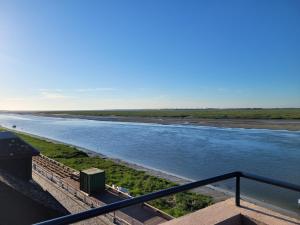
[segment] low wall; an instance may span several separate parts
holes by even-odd
[[[46,178],[37,173],[37,172],[33,171],[32,178],[33,176],[34,181],[38,183],[43,189],[47,191],[58,201],[71,213],[77,213],[91,209],[91,207],[78,200],[72,195],[67,191],[61,188]],[[89,219],[84,221],[84,224],[89,225],[110,225],[114,224],[110,222],[107,218],[103,216],[100,216],[95,218]]]

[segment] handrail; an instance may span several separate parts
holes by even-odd
[[[185,191],[202,186],[221,181],[227,180],[232,178],[236,178],[236,190],[235,195],[236,205],[240,207],[240,178],[244,178],[268,184],[295,191],[300,192],[300,185],[292,184],[285,182],[244,172],[237,171],[235,172],[229,173],[198,181],[193,182],[186,184],[169,188],[141,196],[129,199],[124,200],[114,203],[98,208],[96,208],[75,214],[63,216],[61,217],[38,223],[35,225],[55,225],[68,224],[77,222],[108,213],[130,206],[173,194]]]
[[[243,177],[252,180],[276,186],[287,189],[292,190],[298,192],[300,192],[300,185],[293,184],[286,182],[269,178],[264,177],[248,173],[244,172],[242,172],[241,175]]]

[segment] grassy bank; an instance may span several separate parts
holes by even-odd
[[[77,170],[80,170],[92,167],[96,167],[105,170],[107,175],[107,184],[115,184],[126,188],[130,190],[131,195],[137,196],[149,193],[176,185],[176,184],[166,180],[149,175],[142,171],[138,171],[123,165],[119,164],[107,159],[103,159],[99,157],[90,157],[85,152],[81,151],[74,147],[71,147],[67,145],[54,143],[27,135],[18,133],[19,136],[39,150],[43,154],[64,164]],[[168,197],[162,198],[149,203],[175,217],[181,216],[183,215],[212,204],[212,198],[210,197],[190,192],[184,192]]]
[[[196,109],[192,110],[190,109],[150,110],[110,110],[88,111],[56,111],[42,112],[48,114],[65,114],[74,115],[97,116],[114,116],[137,117],[160,117],[183,118],[189,118],[216,119],[300,119],[300,108],[277,108],[275,109]]]

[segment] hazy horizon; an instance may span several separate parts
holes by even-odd
[[[59,109],[55,110],[10,110],[0,109],[0,111],[109,111],[113,110],[118,111],[124,111],[129,110],[127,111],[136,110],[207,110],[211,109],[222,110],[230,109],[234,110],[243,109],[248,109],[252,110],[259,109],[299,109],[299,107],[271,107],[267,108],[257,107],[248,107],[238,108],[240,107],[232,108],[220,108],[214,107],[216,108],[134,108],[130,109],[126,108],[120,108],[102,109],[96,109],[92,110],[88,109],[72,110]]]
[[[126,2],[112,1],[27,1],[14,0],[0,2],[0,110],[28,111],[65,110],[104,110],[163,109],[234,108],[300,108],[300,2],[296,0],[278,1],[171,1],[130,1]]]

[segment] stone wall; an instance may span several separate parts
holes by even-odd
[[[77,213],[91,209],[91,207],[81,201],[67,191],[63,189],[54,183],[35,172],[33,172],[32,176],[34,181],[38,183],[43,189],[47,191],[58,201],[71,213]],[[95,218],[83,221],[77,224],[83,224],[90,225],[94,224],[101,225],[112,225],[113,223],[108,220],[109,219],[104,216],[100,216]]]

